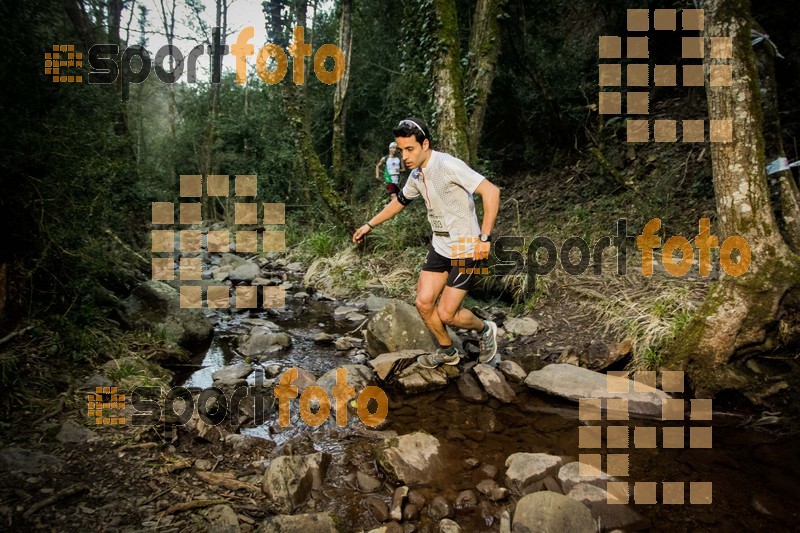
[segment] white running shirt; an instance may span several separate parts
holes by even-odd
[[[459,237],[467,237],[478,238],[480,231],[473,196],[474,191],[485,178],[459,159],[443,152],[432,151],[426,169],[416,168],[410,174],[402,190],[403,196],[410,200],[421,196],[425,202],[431,227],[433,231],[432,244],[435,251],[444,257],[455,258],[453,245],[459,245]],[[469,255],[474,251],[474,241],[468,240],[464,251]]]

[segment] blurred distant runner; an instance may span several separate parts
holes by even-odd
[[[461,356],[453,345],[444,325],[478,331],[480,338],[479,363],[490,363],[497,354],[497,327],[495,323],[479,319],[469,310],[460,306],[477,277],[475,269],[481,267],[481,260],[489,256],[492,231],[498,211],[500,191],[497,187],[458,158],[431,149],[429,129],[421,119],[409,118],[401,121],[393,131],[404,162],[411,172],[404,186],[383,210],[354,232],[352,242],[361,242],[366,234],[376,226],[398,214],[413,200],[419,197],[423,198],[433,233],[432,241],[418,281],[415,305],[423,320],[438,342],[439,348],[434,354],[425,354],[416,360],[424,368],[434,368],[442,364],[457,365]],[[481,195],[484,211],[482,223],[478,222],[472,193]],[[460,267],[457,257],[470,257]],[[466,247],[463,252],[458,248],[462,244]]]
[[[389,146],[389,154],[380,159],[375,168],[375,176],[376,180],[381,181],[380,172],[381,166],[384,166],[384,179],[387,191],[393,201],[400,190],[399,186],[400,172],[406,170],[406,167],[397,153],[397,142],[391,142]]]

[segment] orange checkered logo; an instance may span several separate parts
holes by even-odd
[[[480,241],[477,237],[458,237],[458,244],[451,244],[451,267],[459,267],[459,274],[489,275],[489,271],[488,267],[479,267],[475,266],[467,267],[467,260],[478,260],[485,259],[485,254],[483,255],[476,251],[475,247],[479,245]]]
[[[599,113],[614,115],[623,114],[623,94],[625,98],[625,112],[629,117],[627,121],[627,142],[678,142],[677,120],[656,120],[651,123],[645,116],[649,114],[649,87],[654,86],[677,86],[678,72],[677,65],[654,65],[652,71],[649,63],[651,42],[645,31],[676,31],[678,12],[674,9],[627,9],[627,34],[624,40],[619,36],[599,36],[599,60],[632,60],[624,69],[624,84],[622,64],[615,62],[599,63]],[[700,9],[684,9],[679,13],[682,25],[681,58],[689,64],[682,64],[680,80],[683,87],[703,86],[707,82],[712,87],[732,86],[732,37],[711,37],[709,50],[705,50],[704,32],[704,11]],[[709,142],[733,142],[733,120],[709,120],[708,137]],[[704,120],[682,120],[681,124],[682,142],[704,142],[706,138],[706,125]],[[706,76],[703,60],[709,58],[711,63]]]
[[[74,51],[74,45],[61,45],[57,44],[52,46],[52,51],[45,52],[44,63],[44,74],[51,77],[51,81],[55,83],[80,83],[84,80],[82,75],[67,74],[66,69],[72,67],[83,67],[83,53]]]
[[[631,448],[658,449],[658,435],[661,434],[661,448],[686,448],[686,426],[678,425],[661,427],[617,425],[612,422],[629,420],[628,400],[625,396],[631,392],[655,392],[657,383],[656,371],[636,371],[631,382],[624,371],[608,372],[606,392],[620,397],[594,398],[580,398],[579,403],[579,421],[595,421],[592,425],[580,426],[578,436],[580,449],[602,448],[605,433],[605,448],[616,453],[579,453],[579,476],[596,477],[600,471],[614,478],[606,483],[607,504],[629,504],[632,483],[634,504],[684,504],[686,483],[681,481],[660,482],[621,481],[617,478],[629,477],[629,454],[617,452]],[[689,448],[712,448],[712,427],[708,425],[693,425],[688,428]],[[685,400],[668,398],[662,401],[662,421],[685,421]],[[690,504],[710,504],[712,500],[712,482],[688,482]],[[684,371],[661,371],[661,391],[677,393],[684,393]],[[712,407],[710,399],[692,399],[690,403],[690,420],[704,423],[712,420]],[[603,427],[596,421],[603,421],[603,413],[612,424]],[[659,485],[661,489],[661,501],[657,501]]]
[[[94,420],[96,425],[118,425],[125,424],[126,420],[124,416],[118,416],[120,413],[111,413],[111,411],[124,410],[126,395],[118,393],[117,387],[96,387],[95,394],[88,394],[87,413],[89,418]]]
[[[182,200],[177,206],[179,228],[175,228],[176,216],[176,204],[171,202],[152,202],[152,280],[173,280],[177,278],[182,282],[180,288],[180,307],[185,308],[230,308],[232,291],[235,308],[258,308],[258,290],[257,286],[197,285],[192,282],[202,280],[202,258],[204,253],[225,253],[234,251],[238,253],[285,252],[285,203],[260,203],[243,200],[257,195],[257,175],[236,175],[232,195],[230,179],[228,175],[198,175],[180,175],[180,194]],[[230,230],[211,230],[204,232],[195,227],[203,222],[201,204],[205,186],[205,196],[221,199],[233,200],[234,222],[237,228]],[[285,307],[285,288],[281,286],[262,286],[261,291],[264,308],[280,309]],[[270,229],[256,228],[260,221]]]

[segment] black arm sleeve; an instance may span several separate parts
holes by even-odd
[[[413,200],[413,198],[411,199],[406,198],[403,194],[402,190],[399,190],[397,194],[397,199],[400,204],[401,202],[401,205],[406,206],[410,204]]]

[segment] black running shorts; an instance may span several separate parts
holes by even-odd
[[[480,268],[483,263],[481,260],[468,259],[451,259],[441,255],[435,251],[432,245],[429,245],[429,249],[424,263],[421,268],[423,271],[438,272],[448,272],[446,286],[457,288],[467,291],[474,285],[478,277],[477,270],[470,270]]]

